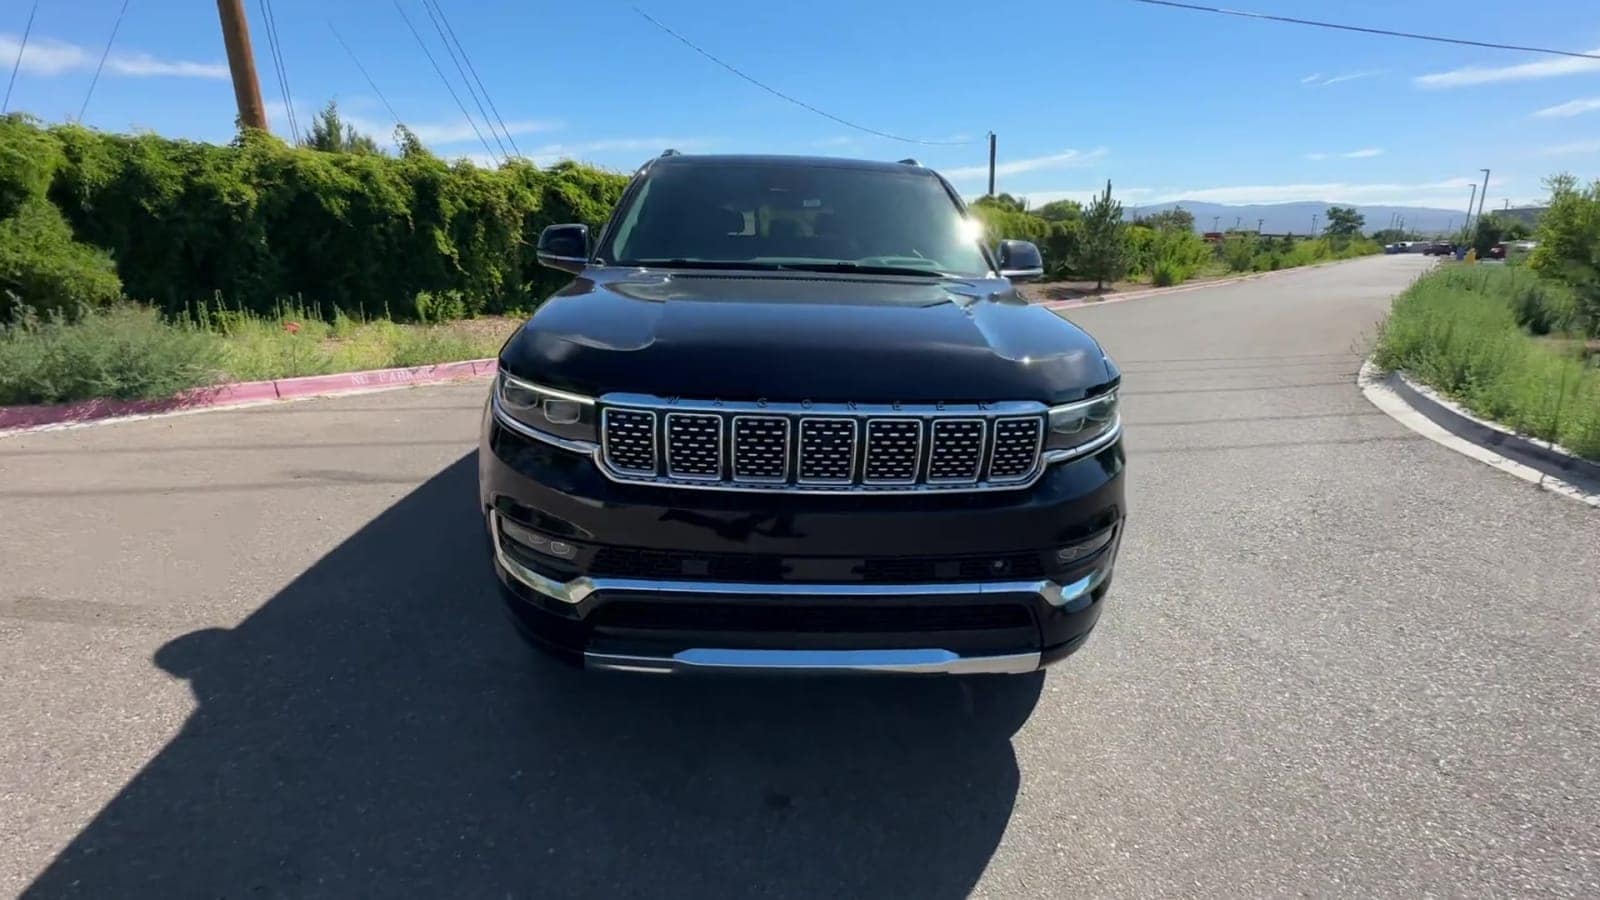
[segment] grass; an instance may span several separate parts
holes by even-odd
[[[1424,276],[1398,297],[1379,333],[1374,362],[1386,370],[1402,369],[1483,416],[1505,424],[1519,432],[1555,442],[1583,457],[1600,460],[1600,365],[1586,358],[1581,341],[1535,339],[1524,327],[1529,291],[1541,288],[1533,274],[1513,267],[1452,267]]]
[[[336,312],[329,322],[317,310],[286,305],[270,318],[231,310],[200,309],[187,321],[164,320],[155,310],[129,303],[81,313],[78,317],[23,318],[0,328],[0,405],[70,402],[92,398],[153,399],[212,384],[418,365],[494,356],[517,322],[503,317],[406,326],[386,320],[361,321]]]

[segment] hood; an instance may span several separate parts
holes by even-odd
[[[516,375],[561,389],[593,395],[621,391],[702,399],[887,402],[1071,401],[1097,391],[1115,378],[1096,341],[1064,319],[1019,297],[1005,280],[949,281],[795,273],[617,271],[592,270],[546,302],[502,350],[501,363]]]

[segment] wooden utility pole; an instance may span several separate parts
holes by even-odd
[[[988,184],[988,196],[995,197],[996,140],[996,136],[994,132],[989,132],[988,137],[989,161]]]
[[[237,103],[239,121],[246,127],[267,131],[268,126],[253,57],[247,21],[241,0],[216,0]]]

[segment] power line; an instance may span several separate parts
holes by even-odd
[[[972,140],[947,141],[922,139],[901,136],[863,126],[834,115],[767,85],[717,57],[651,16],[635,5],[633,11],[655,26],[701,55],[744,80],[777,97],[837,123],[856,130],[897,141],[925,145],[969,145],[976,142]]]
[[[130,0],[123,0],[122,4],[87,90],[85,98],[81,106],[77,121],[81,123],[101,73],[129,4]]]
[[[369,85],[388,111],[397,126],[404,124],[397,113],[349,45],[344,40],[330,20],[327,24],[335,37],[350,57]]]
[[[491,160],[495,159],[495,153],[483,136],[465,106],[461,101],[424,42],[420,34],[404,11],[399,0],[393,0],[395,8],[418,43],[424,54],[479,140]],[[495,160],[498,166],[499,161]]]
[[[269,46],[269,52],[273,62],[276,77],[285,108],[285,115],[290,128],[291,136],[296,144],[300,143],[301,137],[280,45],[274,14],[270,0],[258,0],[258,7],[261,11]]]
[[[451,39],[460,51],[469,71],[476,82],[483,96],[506,138],[511,145],[514,152],[521,158],[522,155],[498,110],[483,83],[464,48],[461,44],[448,20],[442,7],[437,0],[433,0],[433,4]]]
[[[1600,60],[1600,54],[1527,46],[1505,44],[1335,23],[1248,11],[1206,6],[1168,0],[1132,0],[1138,3],[1239,17],[1318,27],[1346,31],[1484,48],[1528,52],[1569,57]]]
[[[0,102],[0,114],[5,113],[9,106],[9,101],[26,47],[40,0],[34,0],[33,4],[22,35],[16,60],[8,83],[3,102]]]
[[[422,4],[454,65],[476,106],[499,150],[503,159],[508,155],[505,145],[496,131],[484,106],[473,86],[437,18],[429,0],[422,0]]]

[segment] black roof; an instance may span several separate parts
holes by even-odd
[[[714,166],[739,165],[783,166],[801,168],[828,167],[902,172],[909,171],[932,171],[925,167],[889,161],[854,159],[816,156],[740,154],[723,154],[691,155],[678,153],[659,157],[650,163],[654,166]]]

